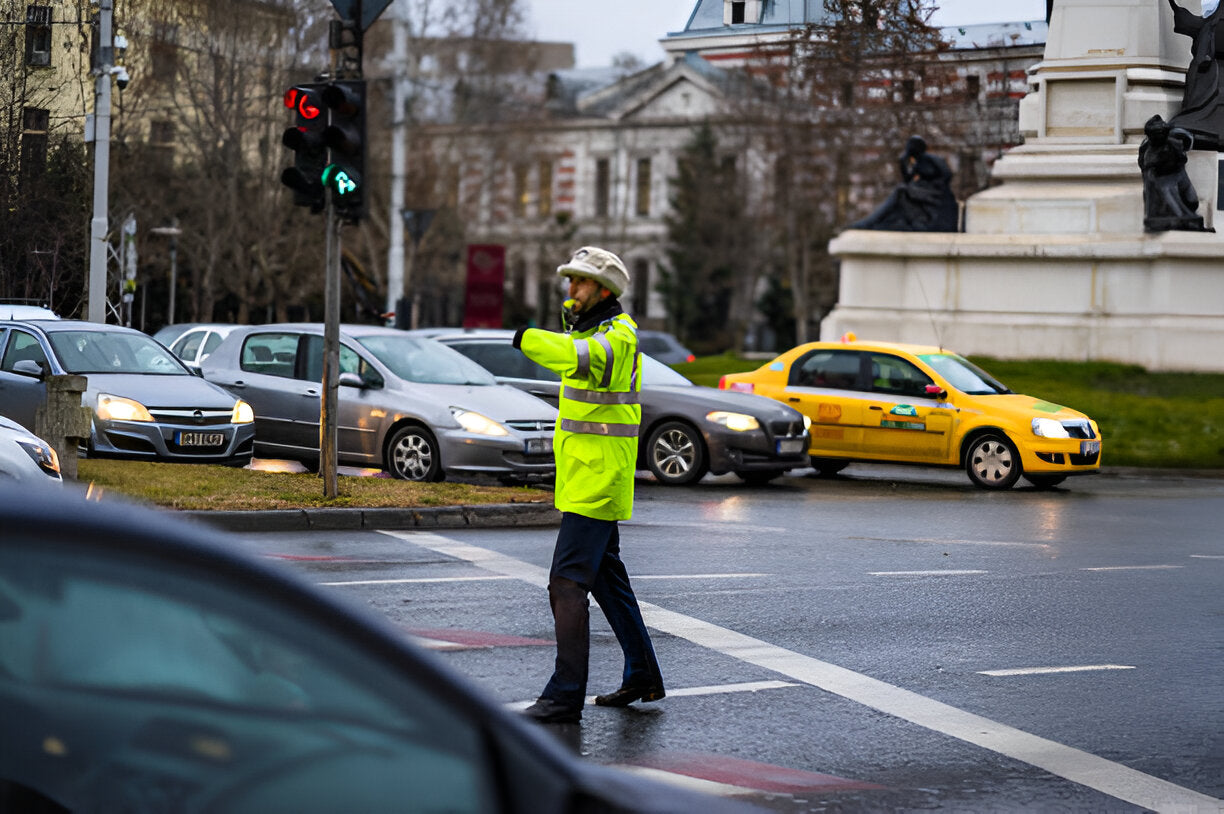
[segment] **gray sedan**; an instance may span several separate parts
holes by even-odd
[[[440,481],[449,473],[486,474],[509,480],[543,479],[555,475],[551,437],[557,416],[555,408],[512,387],[501,385],[485,370],[442,344],[390,328],[353,325],[342,327],[339,365],[338,456],[340,463],[385,469],[396,477],[418,481]],[[236,329],[201,363],[202,376],[250,402],[256,414],[256,454],[263,456],[296,460],[312,465],[318,462],[323,348],[322,324],[276,324]]]
[[[248,464],[253,450],[254,426],[250,405],[196,376],[164,346],[139,331],[119,326],[72,320],[33,320],[0,322],[0,413],[27,427],[34,427],[36,411],[47,401],[47,375],[79,374],[88,380],[82,403],[94,412],[86,451],[90,456],[239,465]]]
[[[708,471],[720,475],[731,471],[749,483],[764,483],[791,469],[807,466],[808,420],[796,410],[770,399],[695,385],[683,376],[649,356],[643,355],[641,392],[642,422],[639,437],[638,468],[649,469],[659,482],[674,486],[696,482]],[[436,339],[482,365],[501,380],[556,404],[560,387],[559,376],[533,362],[511,346],[513,330],[457,330],[422,329]]]

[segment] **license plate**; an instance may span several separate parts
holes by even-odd
[[[1099,453],[1100,447],[1100,440],[1093,440],[1091,441],[1081,441],[1081,455],[1093,455]]]
[[[777,454],[782,455],[796,454],[804,452],[804,440],[801,438],[797,439],[779,439],[777,442]]]
[[[175,435],[175,441],[179,446],[190,447],[216,447],[225,445],[225,434],[217,432],[177,432]]]
[[[527,440],[525,444],[525,453],[529,455],[539,455],[551,453],[553,449],[552,442],[552,438],[533,438]]]

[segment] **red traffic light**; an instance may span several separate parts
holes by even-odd
[[[314,97],[314,93],[306,88],[294,87],[286,91],[284,95],[284,107],[296,111],[303,119],[312,120],[318,118],[322,111]]]

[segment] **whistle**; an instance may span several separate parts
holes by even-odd
[[[562,307],[567,310],[572,310],[577,304],[576,299],[568,298],[562,302]]]

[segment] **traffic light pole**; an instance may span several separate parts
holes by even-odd
[[[332,191],[327,190],[325,211],[326,229],[325,313],[320,424],[320,475],[324,482],[324,498],[338,497],[337,454],[337,417],[339,402],[339,333],[341,254],[340,218],[336,208]]]

